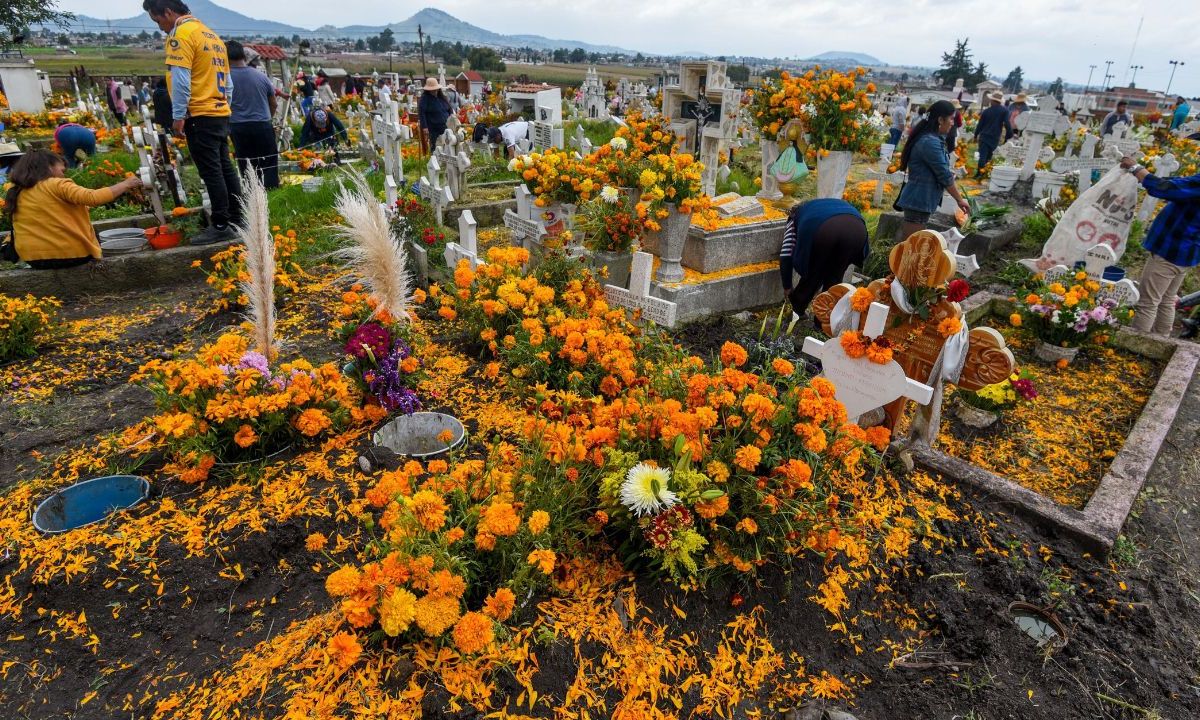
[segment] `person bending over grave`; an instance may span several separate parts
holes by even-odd
[[[238,90],[231,102],[230,134],[233,142],[240,172],[245,173],[250,166],[259,174],[264,186],[268,190],[279,186],[278,171],[278,152],[272,120],[277,106],[274,88],[270,80],[262,73],[247,65],[246,52],[242,44],[236,41],[229,41],[226,46],[231,67],[231,75]]]
[[[981,179],[983,170],[991,161],[995,150],[1000,146],[1002,133],[1005,142],[1012,138],[1013,130],[1007,109],[1003,107],[1003,96],[998,92],[994,92],[988,95],[989,107],[982,112],[976,125],[974,136],[978,143],[978,151],[979,155],[975,179]]]
[[[969,212],[969,205],[957,188],[945,141],[945,137],[952,127],[956,110],[952,103],[946,100],[939,100],[930,106],[927,116],[914,127],[902,150],[899,169],[907,172],[907,179],[896,202],[896,207],[904,213],[901,240],[926,227],[931,214],[940,206],[943,192],[948,192],[964,212]]]
[[[522,119],[503,124],[498,128],[492,129],[489,133],[489,142],[498,145],[502,144],[506,149],[507,157],[512,158],[517,155],[517,143],[521,140],[528,140],[532,124]]]
[[[207,191],[211,205],[211,226],[189,240],[194,245],[206,245],[232,239],[241,214],[240,202],[241,188],[240,178],[230,156],[229,140],[230,126],[230,100],[234,90],[225,45],[219,37],[190,13],[188,6],[179,0],[143,0],[143,9],[165,34],[165,54],[172,105],[172,132],[177,137],[186,136],[189,151]]]
[[[853,264],[861,266],[870,252],[869,241],[865,222],[858,210],[844,200],[832,198],[812,199],[793,208],[787,221],[779,265],[784,292],[797,315],[804,315],[810,303],[817,294],[841,283],[848,267]],[[793,288],[794,273],[800,275],[800,283]]]
[[[53,138],[59,145],[69,167],[74,168],[80,163],[85,161],[96,152],[96,133],[91,129],[76,123],[65,123],[57,127]]]
[[[318,145],[335,148],[341,140],[345,140],[348,136],[344,125],[330,109],[316,109],[309,113],[301,130],[300,147],[312,147]]]
[[[13,168],[8,179],[13,183],[6,196],[6,211],[11,213],[14,245],[17,255],[35,269],[60,269],[84,264],[101,257],[101,249],[90,221],[88,208],[111,202],[130,190],[141,186],[140,178],[132,175],[109,187],[96,190],[81,187],[65,176],[66,162],[62,157],[44,149],[28,152]]]
[[[1151,254],[1144,265],[1138,288],[1140,293],[1132,325],[1135,330],[1165,335],[1171,332],[1174,320],[1176,296],[1189,269],[1200,264],[1200,175],[1174,178],[1158,178],[1129,157],[1123,157],[1120,166],[1134,174],[1150,196],[1168,201],[1156,217],[1141,244]]]
[[[440,137],[445,133],[449,117],[451,113],[451,106],[436,78],[428,77],[425,81],[422,93],[418,101],[418,116],[420,128],[427,133],[427,147],[432,151]]]

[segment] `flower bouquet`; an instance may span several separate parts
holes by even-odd
[[[584,234],[584,245],[591,251],[626,254],[636,249],[643,230],[635,214],[621,202],[622,198],[618,189],[612,186],[604,186],[597,197],[583,204],[575,217],[576,229]]]
[[[1039,395],[1033,380],[1033,374],[1023,368],[1001,382],[986,386],[976,391],[958,389],[955,394],[958,401],[955,406],[955,414],[968,426],[979,428],[987,427],[995,423],[1004,413],[1022,402],[1031,401]]]
[[[1065,367],[1090,340],[1099,344],[1107,341],[1110,330],[1132,319],[1133,309],[1120,305],[1112,298],[1102,298],[1097,294],[1100,289],[1099,283],[1088,278],[1085,272],[1079,271],[1072,276],[1073,284],[1068,287],[1057,281],[1028,294],[1018,304],[1018,312],[1009,317],[1013,326],[1024,326],[1040,342],[1034,353],[1039,359]]]
[[[413,354],[411,345],[404,337],[407,326],[384,322],[380,319],[369,319],[356,325],[352,323],[342,326],[347,335],[343,347],[348,359],[342,370],[356,382],[363,393],[374,398],[385,411],[410,414],[422,408],[414,389],[421,378],[421,362]],[[352,290],[345,295],[358,295]]]
[[[38,346],[54,326],[56,312],[61,306],[61,302],[53,297],[39,298],[27,294],[24,298],[0,295],[0,364],[12,360],[36,356]]]

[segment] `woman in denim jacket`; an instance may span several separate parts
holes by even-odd
[[[930,215],[940,206],[943,192],[948,192],[965,212],[969,210],[968,204],[955,185],[954,174],[946,148],[945,137],[954,123],[955,107],[948,101],[942,100],[934,103],[929,109],[927,116],[914,127],[902,151],[899,168],[907,173],[907,180],[895,205],[903,211],[902,239],[926,227]]]

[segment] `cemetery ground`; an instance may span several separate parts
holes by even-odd
[[[859,718],[1190,718],[1199,714],[1200,570],[1193,551],[1200,539],[1200,381],[1195,380],[1112,557],[1089,553],[967,487],[957,487],[887,460],[902,484],[935,518],[906,555],[880,562],[872,582],[848,588],[842,628],[817,602],[827,573],[820,555],[803,555],[785,565],[685,592],[650,578],[635,582],[600,544],[558,558],[555,582],[519,608],[498,650],[470,660],[426,643],[404,644],[380,636],[352,669],[332,663],[325,647],[343,621],[325,581],[339,565],[358,562],[376,532],[359,520],[380,472],[363,473],[355,459],[370,446],[371,426],[360,423],[314,447],[291,449],[275,460],[216,470],[206,485],[186,484],[168,471],[162,451],[136,454],[154,398],[129,378],[141,364],[157,358],[190,356],[242,318],[225,308],[198,268],[192,284],[69,301],[63,309],[65,327],[39,357],[0,366],[1,573],[0,715],[25,718],[280,716],[295,706],[337,717],[362,704],[399,717],[698,716],[761,717],[814,700],[847,709]],[[334,247],[330,189],[309,195],[293,187],[272,198],[272,221],[298,234],[296,285],[280,304],[279,323],[287,353],[318,363],[342,356],[333,328],[348,288],[325,254]],[[452,411],[466,421],[471,441],[464,458],[481,458],[498,439],[517,441],[529,416],[525,394],[494,380],[477,344],[465,341],[429,304],[420,309],[428,372],[419,389],[428,409]],[[130,471],[156,478],[151,499],[106,523],[55,537],[39,538],[28,522],[30,505],[75,477]],[[706,361],[716,362],[726,340],[755,337],[763,315],[681,327],[670,338]],[[1070,635],[1066,646],[1041,648],[1014,625],[1007,608],[1013,600],[1051,607]],[[501,247],[504,231],[485,231],[480,244]]]

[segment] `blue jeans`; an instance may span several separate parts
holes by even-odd
[[[82,150],[89,156],[94,155],[96,151],[96,135],[91,129],[80,126],[62,128],[57,135],[57,139],[69,168],[74,168],[79,164],[75,156],[77,150]]]
[[[897,128],[889,128],[889,136],[888,143],[894,146],[898,145],[902,135],[902,130]]]

